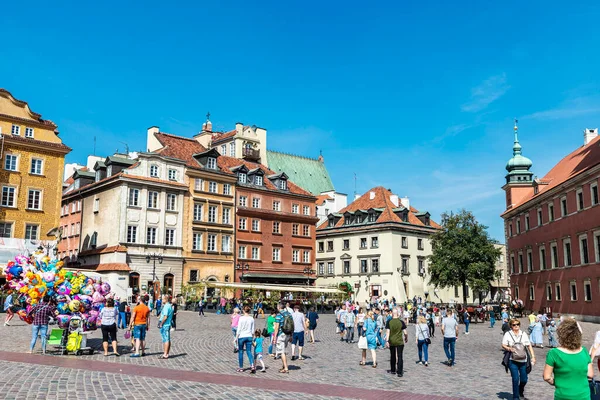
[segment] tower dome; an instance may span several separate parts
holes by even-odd
[[[509,159],[505,167],[508,172],[506,177],[507,183],[514,182],[532,182],[533,173],[528,170],[532,167],[532,161],[528,158],[522,155],[522,148],[518,140],[518,131],[517,120],[515,120],[514,130],[514,134],[513,157]]]

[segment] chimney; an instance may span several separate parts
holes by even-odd
[[[410,209],[410,203],[409,198],[405,196],[406,197],[401,198],[400,201],[403,206],[408,209]]]
[[[375,193],[374,191],[370,191],[369,194],[370,201],[371,199],[372,201],[375,197]]]
[[[242,134],[243,132],[243,123],[239,122],[238,121],[235,125],[235,129],[237,134]]]
[[[396,208],[399,206],[399,199],[397,195],[393,194],[390,197],[390,201],[393,203]]]
[[[598,136],[598,128],[593,129],[589,129],[588,128],[584,129],[584,146],[588,144]]]
[[[147,129],[147,151],[152,152],[162,148],[162,145],[155,136],[156,133],[157,135],[160,131],[159,127],[155,126],[153,126]]]
[[[202,132],[212,132],[212,122],[208,120],[202,125]]]

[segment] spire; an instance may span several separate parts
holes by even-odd
[[[506,164],[506,169],[508,172],[507,179],[507,183],[516,182],[531,182],[533,173],[529,171],[532,165],[531,160],[522,155],[522,148],[518,139],[518,120],[514,119],[514,133],[513,156]]]
[[[514,122],[514,137],[513,154],[514,156],[519,155],[521,154],[521,150],[522,148],[518,140],[518,121],[515,117]]]
[[[206,121],[202,126],[202,131],[205,132],[212,132],[212,124],[210,120],[210,112],[207,112],[206,117]]]

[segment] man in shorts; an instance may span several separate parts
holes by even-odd
[[[163,346],[164,353],[159,359],[168,359],[169,355],[170,347],[170,337],[171,325],[173,321],[174,311],[173,305],[169,300],[169,295],[162,295],[162,302],[163,306],[159,318],[159,322],[158,327],[160,330]]]
[[[298,359],[300,360],[304,360],[302,353],[304,342],[306,323],[304,314],[300,310],[300,306],[295,304],[294,308],[294,312],[292,313],[292,317],[294,321],[294,330],[292,340],[292,360]],[[296,345],[298,348],[298,358],[295,357],[295,351]]]
[[[346,309],[346,305],[342,304],[337,316],[336,321],[337,319],[338,326],[340,333],[340,341],[344,341],[345,340],[344,335],[345,337],[345,323],[347,310]]]
[[[130,328],[133,332],[133,336],[135,340],[135,352],[130,357],[134,358],[144,356],[145,341],[146,333],[149,328],[150,322],[150,310],[146,304],[148,300],[148,295],[139,296],[139,301],[132,311],[132,314],[130,320]]]
[[[289,373],[288,368],[287,360],[285,352],[286,352],[287,345],[290,339],[282,330],[285,316],[292,316],[286,309],[285,305],[282,303],[278,303],[278,313],[275,318],[274,327],[274,335],[273,333],[276,356],[281,356],[283,367],[278,371],[281,373]]]

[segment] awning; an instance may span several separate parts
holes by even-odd
[[[279,291],[298,292],[321,293],[337,293],[341,294],[346,293],[338,289],[327,287],[302,286],[290,285],[274,285],[264,284],[242,283],[236,283],[222,282],[208,281],[204,282],[207,287],[220,288],[248,289],[267,290]]]
[[[278,274],[258,273],[254,273],[250,272],[250,273],[243,274],[245,278],[249,278],[272,279],[277,279],[298,280],[304,280],[309,279],[308,275],[298,274]],[[314,276],[309,278],[315,280]]]

